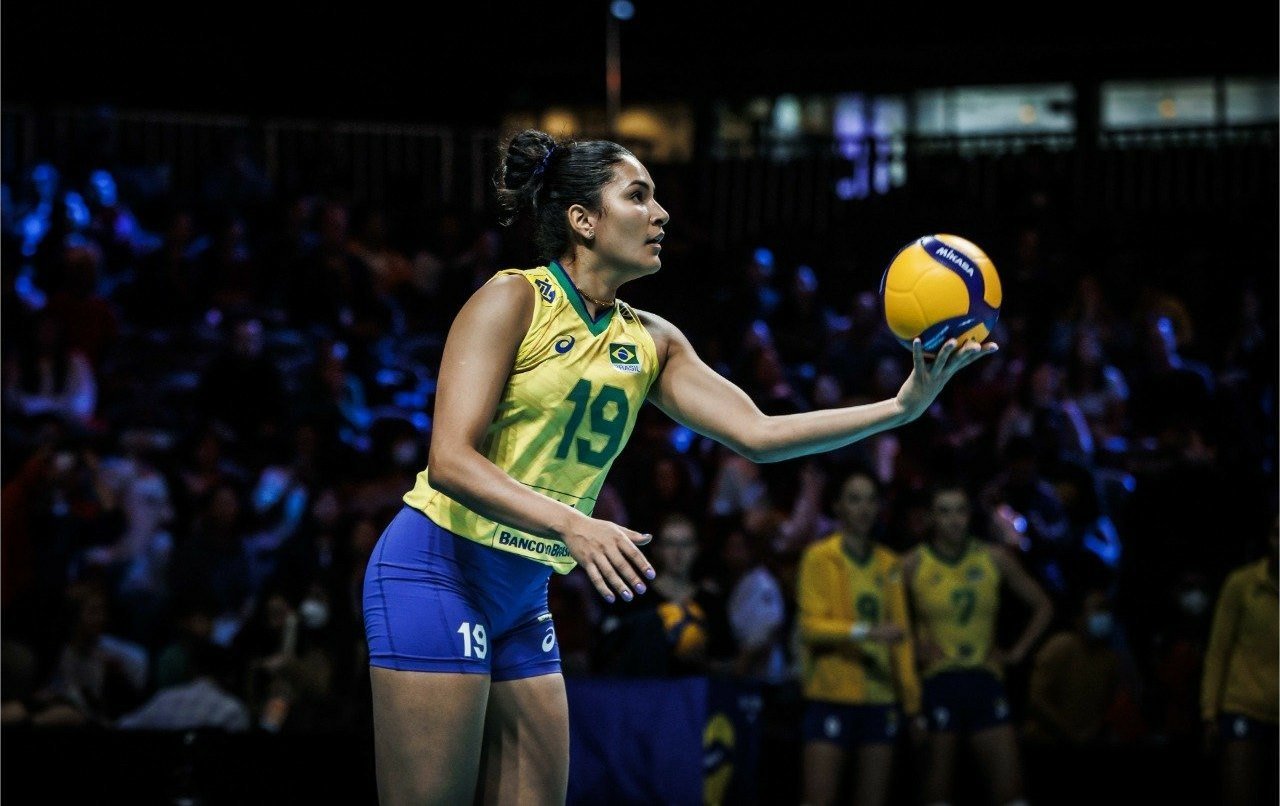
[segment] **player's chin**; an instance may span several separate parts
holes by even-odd
[[[662,267],[662,262],[660,256],[654,255],[639,262],[637,266],[640,276],[647,276],[658,272]]]

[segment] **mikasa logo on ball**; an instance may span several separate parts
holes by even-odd
[[[974,269],[970,263],[963,257],[952,249],[944,247],[936,252],[937,256],[945,259],[956,265],[970,276],[974,275]]]

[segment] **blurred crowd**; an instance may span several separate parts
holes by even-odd
[[[499,268],[533,264],[519,236],[492,226],[493,217],[444,208],[411,217],[325,195],[279,195],[258,178],[212,176],[204,197],[135,197],[107,170],[65,172],[47,163],[5,181],[3,211],[3,678],[4,722],[125,728],[217,727],[274,732],[365,729],[369,703],[360,591],[368,554],[427,459],[436,364],[453,311]],[[1200,683],[1215,601],[1229,571],[1264,556],[1276,509],[1276,257],[1178,249],[1165,237],[1112,237],[1082,246],[1031,216],[985,236],[1003,278],[1006,306],[993,337],[1003,349],[961,374],[921,421],[819,457],[757,466],[646,407],[601,496],[596,515],[657,535],[649,553],[660,570],[651,595],[611,607],[598,600],[580,572],[552,578],[552,604],[566,675],[736,674],[774,688],[781,713],[796,682],[796,572],[805,548],[838,528],[830,503],[848,472],[869,469],[884,490],[877,540],[901,553],[928,538],[930,482],[962,478],[974,502],[973,534],[1009,548],[1055,603],[1056,631],[1077,630],[1085,598],[1115,617],[1102,639],[1115,653],[1118,672],[1090,727],[1071,742],[1200,742]],[[772,242],[714,250],[674,209],[665,270],[621,295],[684,326],[701,356],[773,415],[891,398],[910,370],[909,355],[883,327],[876,284],[884,255]],[[1035,656],[1008,671],[1016,715],[1026,717]],[[1012,631],[1026,618],[1013,603],[1000,617]]]

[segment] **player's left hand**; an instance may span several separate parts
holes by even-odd
[[[960,348],[956,339],[947,340],[930,364],[926,364],[921,340],[915,339],[912,346],[914,369],[896,396],[898,404],[910,419],[916,419],[926,411],[950,379],[963,368],[988,355],[995,353],[999,348],[995,342],[984,344],[969,342]]]

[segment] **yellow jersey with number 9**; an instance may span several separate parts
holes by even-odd
[[[520,274],[531,284],[535,299],[532,321],[518,349],[509,379],[480,448],[483,455],[513,478],[536,491],[590,515],[611,464],[631,434],[640,408],[659,369],[656,346],[634,310],[620,300],[593,321],[576,289],[560,265],[554,261],[548,266],[525,270],[504,270],[494,276]],[[549,565],[557,572],[568,573],[576,565],[562,541],[524,534],[511,527],[485,518],[431,487],[427,469],[422,470],[404,501],[456,535]]]
[[[995,637],[1000,588],[1000,573],[986,546],[976,540],[970,539],[962,555],[953,562],[939,555],[927,544],[921,547],[919,561],[908,584],[918,628],[942,650],[943,658],[933,662],[924,669],[925,678],[946,670],[986,668],[1001,676],[1002,670],[988,659]]]

